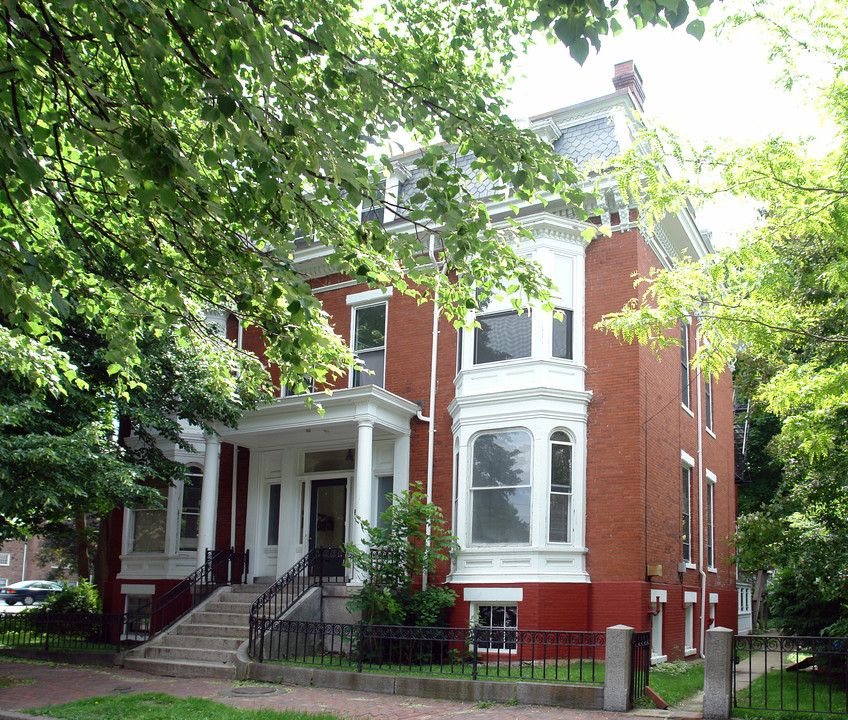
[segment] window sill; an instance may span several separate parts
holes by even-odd
[[[707,571],[710,573],[717,574],[717,568],[713,567],[709,567]]]
[[[694,419],[695,416],[693,411],[685,404],[681,402],[681,407],[688,415]]]
[[[714,439],[716,439],[716,436],[712,429],[708,427],[705,427],[706,432]]]
[[[686,648],[684,654],[685,657],[689,657],[694,655],[698,652],[696,648]]]
[[[688,570],[695,570],[697,569],[697,565],[691,562],[685,562],[685,568]]]
[[[651,655],[651,665],[667,662],[667,655]]]

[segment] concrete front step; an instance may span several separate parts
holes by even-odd
[[[157,659],[181,662],[188,661],[199,661],[233,666],[236,655],[236,650],[221,650],[163,646],[152,646],[146,647],[145,658],[152,659]]]
[[[204,611],[209,612],[231,614],[245,614],[249,612],[251,602],[234,602],[229,599],[229,595],[226,601],[216,601],[207,603],[204,607]]]
[[[215,625],[234,626],[247,628],[249,623],[247,610],[243,613],[222,613],[208,612],[204,610],[195,612],[191,618],[191,622],[196,623],[210,625]]]
[[[207,624],[203,624],[199,622],[185,622],[178,627],[175,636],[221,637],[244,639],[247,637],[247,628],[244,626],[231,626]]]
[[[255,583],[251,584],[243,584],[230,586],[230,593],[233,595],[252,594],[255,598],[264,592],[272,583],[265,584],[263,583],[260,584]]]
[[[180,661],[176,662],[167,660],[148,658],[140,658],[126,657],[125,662],[125,668],[155,675],[188,678],[235,679],[235,668],[233,664],[228,665],[217,662],[189,661]]]
[[[236,651],[245,638],[243,632],[240,636],[224,637],[215,634],[203,635],[190,635],[176,634],[168,635],[164,640],[162,646],[178,648],[194,648],[214,650]]]

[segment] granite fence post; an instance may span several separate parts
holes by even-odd
[[[720,627],[707,630],[706,635],[706,649],[704,689],[703,718],[713,720],[727,720],[731,714],[733,659],[733,642],[734,634],[731,629]]]
[[[611,712],[626,712],[631,709],[632,703],[630,690],[632,669],[632,644],[633,628],[623,625],[616,625],[606,629],[605,663],[604,710]]]

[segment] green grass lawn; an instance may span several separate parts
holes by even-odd
[[[528,664],[520,666],[504,662],[499,666],[494,661],[490,662],[487,669],[482,663],[478,668],[477,679],[502,680],[506,681],[531,680],[545,682],[561,682],[575,684],[604,684],[604,664],[600,661],[583,660],[569,663],[561,662],[557,665],[550,661],[542,667]],[[446,664],[442,666],[425,664],[422,669],[415,665],[379,664],[364,663],[362,672],[394,676],[407,676],[411,675],[462,678],[473,678],[471,664],[467,662],[463,664]],[[319,657],[313,662],[277,661],[273,664],[301,667],[306,666],[353,672],[357,671],[356,664],[347,659],[342,660],[346,664],[339,664],[338,658],[328,659],[328,663],[321,663]]]
[[[692,696],[703,689],[704,677],[704,665],[691,665],[682,660],[671,663],[663,663],[650,669],[648,686],[653,690],[670,705],[675,705]],[[643,698],[636,703],[637,707],[654,707],[653,703],[648,698]]]
[[[778,670],[773,670],[766,676],[756,679],[751,686],[737,693],[737,707],[733,713],[746,718],[783,718],[788,716],[786,710],[799,711],[791,714],[792,718],[801,718],[846,717],[846,694],[844,685],[840,682],[841,678],[835,678],[833,685],[829,684],[826,677],[816,675],[810,670],[782,673]],[[841,714],[826,715],[831,710]]]
[[[31,714],[42,714],[54,718],[70,720],[171,720],[177,718],[181,720],[341,720],[336,716],[325,714],[311,714],[300,712],[281,712],[269,710],[248,710],[231,707],[211,700],[195,698],[181,699],[162,693],[145,693],[129,695],[97,697],[64,704],[36,708],[26,711]]]

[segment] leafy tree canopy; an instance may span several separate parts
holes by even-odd
[[[231,396],[229,382],[222,388],[217,381],[229,368],[222,356],[197,340],[179,342],[173,332],[139,334],[138,341],[141,356],[136,375],[141,380],[118,391],[109,372],[105,341],[95,326],[84,326],[68,320],[63,327],[62,352],[75,363],[78,382],[66,385],[65,395],[33,394],[25,381],[0,371],[0,536],[25,537],[84,513],[104,514],[117,505],[157,502],[158,493],[151,491],[150,482],[167,483],[182,477],[184,467],[165,458],[157,448],[156,438],[165,438],[185,447],[180,420],[208,430],[214,421],[234,425],[242,412],[253,405],[257,397],[238,384],[236,394]],[[124,447],[115,442],[119,417],[138,440]]]
[[[455,154],[475,154],[474,169],[526,200],[549,194],[565,196],[582,214],[577,172],[548,146],[508,121],[499,95],[512,62],[537,29],[566,42],[579,61],[626,17],[642,24],[682,25],[699,35],[697,15],[711,0],[532,2],[525,0],[371,3],[343,0],[333,3],[136,0],[4,2],[5,49],[0,62],[0,369],[34,388],[57,394],[84,382],[62,344],[70,320],[97,321],[109,373],[122,388],[140,381],[144,338],[178,326],[181,338],[207,335],[202,312],[211,307],[233,312],[245,326],[259,325],[269,342],[268,359],[282,367],[284,380],[333,375],[352,361],[292,260],[299,241],[312,237],[332,250],[331,260],[340,270],[367,282],[427,297],[437,285],[444,311],[460,318],[475,301],[469,289],[476,278],[513,277],[533,295],[545,296],[547,283],[512,252],[498,246],[485,206],[473,197]],[[381,191],[393,163],[377,150],[401,129],[417,142],[445,141],[420,152],[414,164],[427,170],[408,206]],[[414,231],[391,237],[376,223],[361,223],[357,207],[381,203],[409,222]],[[431,230],[438,230],[441,256],[450,275],[433,271],[427,253]],[[259,378],[256,357],[239,358]]]
[[[780,567],[784,576],[801,572],[826,601],[845,607],[848,600],[845,549],[848,545],[848,498],[846,494],[848,393],[848,335],[846,329],[848,290],[848,90],[844,80],[848,55],[848,3],[842,0],[805,5],[775,1],[750,3],[750,9],[733,17],[728,25],[756,22],[772,34],[773,56],[783,62],[785,87],[818,91],[820,105],[838,129],[824,151],[812,152],[810,144],[773,137],[751,146],[730,149],[708,148],[693,155],[675,140],[656,134],[650,140],[657,154],[646,162],[631,155],[622,179],[625,190],[647,194],[649,207],[661,212],[687,191],[707,195],[721,190],[754,200],[760,209],[758,222],[741,238],[739,246],[709,257],[652,273],[643,296],[600,324],[623,338],[661,347],[675,342],[671,329],[684,315],[696,315],[700,340],[696,361],[702,371],[716,374],[733,361],[742,369],[742,392],[780,420],[780,432],[772,442],[783,465],[784,480],[773,499],[740,519],[740,562],[745,569]],[[697,187],[685,182],[665,181],[658,162],[662,150],[674,153],[690,172],[703,168],[708,182]],[[800,72],[813,59],[829,73],[817,83]],[[638,180],[647,162],[654,164],[648,183]]]

